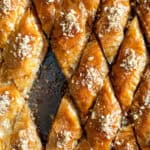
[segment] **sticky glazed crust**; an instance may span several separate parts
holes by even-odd
[[[37,134],[36,128],[34,123],[33,122],[31,118],[31,114],[27,104],[25,103],[19,115],[17,116],[16,121],[14,125],[13,133],[12,133],[10,141],[10,149],[18,149],[25,150],[23,149],[36,150],[42,150],[42,145],[40,140]]]
[[[55,150],[74,149],[77,143],[78,139],[80,139],[80,138],[82,134],[82,130],[81,128],[79,119],[75,108],[73,105],[71,98],[67,95],[65,95],[62,99],[61,103],[52,126],[49,136],[49,139],[46,148],[46,150]]]
[[[140,0],[136,3],[137,5],[136,4],[137,14],[138,14],[141,21],[142,25],[144,29],[144,33],[145,32],[148,43],[150,44],[150,1],[146,0]]]
[[[83,48],[84,48],[88,38],[91,31],[91,27],[88,24],[89,13],[87,12],[86,8],[88,3],[85,3],[85,4],[81,1],[77,0],[73,1],[68,0],[64,0],[61,5],[61,7],[56,10],[56,18],[54,26],[52,33],[51,40],[52,49],[56,57],[62,71],[67,79],[69,79],[72,75],[77,66],[78,63],[82,53]],[[93,5],[94,8],[91,7],[91,13],[96,12],[95,10],[95,6]],[[92,1],[90,5],[88,6],[89,8],[92,4],[95,4],[95,1]]]
[[[55,17],[56,7],[56,3],[58,3],[59,4],[61,0],[56,0],[58,1],[53,0],[49,2],[48,0],[33,0],[34,3],[36,8],[37,13],[42,25],[42,27],[44,31],[47,35],[48,36],[50,36],[52,28],[54,23]]]
[[[117,99],[116,99],[110,83],[109,77],[107,77],[104,82],[104,84],[96,100],[96,102],[89,118],[85,126],[85,128],[87,139],[82,139],[77,148],[77,149],[81,149],[81,150],[85,148],[91,150],[89,149],[99,150],[99,148],[106,150],[111,149],[112,143],[120,126],[121,116],[121,110],[118,102]]]
[[[132,150],[139,150],[138,145],[137,147],[136,141],[133,130],[131,125],[127,125],[129,126],[126,126],[122,128],[121,129],[118,133],[115,140],[113,147],[114,150],[129,150],[127,149]]]
[[[92,105],[99,91],[103,85],[104,78],[105,78],[108,72],[108,69],[107,64],[99,46],[99,45],[95,38],[93,36],[93,38],[87,45],[83,52],[79,66],[75,73],[72,77],[70,82],[69,87],[70,92],[74,99],[81,113],[85,114],[83,115],[87,114],[87,113],[89,109]]]
[[[136,134],[137,138],[138,141],[142,150],[148,150],[150,146],[150,117],[149,119],[150,111],[150,65],[148,65],[146,71],[145,71],[139,87],[135,95],[132,106],[131,107],[131,114],[130,112],[133,121]]]
[[[17,116],[20,112],[23,106],[24,102],[24,101],[20,96],[19,92],[16,90],[14,86],[4,85],[2,86],[0,86],[0,119],[0,146],[1,150],[7,150],[10,144],[10,138],[13,131],[13,127],[15,123],[16,119]]]
[[[29,110],[27,105],[23,98],[21,96],[17,89],[12,85],[2,85],[4,86],[0,86],[0,131],[0,146],[1,150],[19,149],[23,149],[28,148],[31,150],[37,149],[38,150],[42,150],[41,142],[40,141],[36,131],[36,128],[33,122],[32,121],[30,114],[30,110]],[[16,135],[24,136],[25,134],[25,136],[26,137],[20,137]],[[27,134],[26,132],[28,129],[28,136],[26,136]],[[19,142],[20,140],[20,143],[16,143]],[[30,138],[29,136],[30,134]]]
[[[16,30],[14,34],[12,34],[8,42],[3,49],[2,54],[2,61],[0,69],[0,79],[2,83],[12,82],[17,87],[20,92],[25,95],[30,89],[34,80],[36,76],[36,74],[42,61],[43,60],[47,50],[47,42],[42,32],[39,28],[39,26],[34,13],[32,9],[28,9],[22,18],[19,25]]]
[[[82,138],[79,143],[75,149],[76,150],[90,150],[91,148],[89,142],[84,138]]]
[[[36,13],[31,0],[1,0],[0,3],[0,150],[42,150],[43,148],[34,123],[33,123],[30,110],[23,97],[29,92],[41,63],[46,53],[48,44],[44,35],[45,32],[50,41],[50,45],[60,67],[68,82],[67,92],[61,101],[49,134],[46,146],[46,150],[108,150],[136,150],[140,149],[145,150],[150,150],[150,121],[149,117],[150,113],[149,109],[150,73],[150,67],[148,66],[141,80],[142,74],[148,61],[147,46],[150,42],[150,18],[150,5],[149,0],[142,0],[134,1],[136,11],[132,11],[133,5],[132,1],[126,0],[32,0],[36,10]],[[122,121],[125,116],[129,119],[128,125],[123,125]],[[131,20],[130,11],[133,12],[132,16],[137,14],[138,16]],[[143,33],[145,34],[146,40],[146,46],[144,40]],[[97,13],[98,8],[101,10]]]
[[[48,36],[50,36],[53,26],[55,22],[55,19],[56,11],[60,9],[60,8],[63,4],[62,5],[63,1],[64,0],[43,0],[45,1],[41,0],[34,0],[35,5],[38,15],[39,18],[42,24],[43,29]],[[88,14],[88,22],[89,26],[91,26],[95,17],[95,14],[97,10],[100,0],[96,0],[90,1],[84,0],[78,1],[80,0],[75,0],[75,3],[78,3],[80,6],[82,10],[82,6],[83,8],[83,12],[86,7],[86,10]]]
[[[83,3],[84,4],[88,14],[88,24],[90,27],[94,24],[92,24],[95,18],[95,16],[97,12],[98,8],[100,4],[100,0],[94,0],[90,1],[92,0],[86,1],[88,0],[82,0],[82,2],[82,3],[80,3],[81,6],[82,4]]]
[[[26,10],[30,5],[30,1],[28,0],[11,0],[7,1],[1,1],[0,8],[0,48],[4,48],[2,47],[7,43],[8,37],[9,39],[10,34],[14,32],[16,27],[18,24],[21,18]]]
[[[132,102],[134,93],[138,84],[140,80],[140,78],[147,62],[147,52],[142,34],[141,35],[141,30],[140,30],[138,21],[136,17],[131,21],[131,23],[130,24],[124,40],[121,47],[120,51],[115,63],[112,67],[112,73],[111,73],[113,85],[118,99],[121,104],[123,110],[126,111],[128,109]]]
[[[124,37],[124,30],[129,16],[130,8],[129,0],[103,0],[100,6],[101,9],[100,10],[99,17],[96,24],[96,33],[99,38],[100,42],[101,42],[104,53],[107,59],[110,64],[113,62],[115,57],[117,53],[121,43]]]
[[[53,51],[62,70],[69,84],[68,89],[72,99],[67,101],[66,107],[70,105],[73,107],[76,112],[76,121],[81,130],[75,133],[68,118],[74,117],[65,113],[70,111],[67,109],[63,109],[66,96],[62,99],[50,132],[47,146],[47,150],[51,149],[62,150],[66,149],[85,150],[97,150],[102,149],[107,150],[111,149],[118,150],[125,150],[129,149],[138,150],[140,144],[142,148],[145,143],[148,135],[149,128],[147,126],[149,122],[148,115],[144,116],[145,127],[142,122],[140,127],[135,124],[134,129],[128,117],[128,111],[131,107],[135,92],[141,79],[143,72],[148,61],[148,54],[141,28],[137,16],[136,16],[130,20],[130,9],[131,3],[127,0],[118,0],[112,1],[105,0],[100,2],[100,17],[97,17],[96,28],[94,35],[89,31],[93,21],[89,6],[96,8],[98,1],[83,1],[80,3],[76,0],[72,1],[64,0],[56,10],[56,20],[52,33],[52,38],[51,42]],[[129,120],[128,124],[122,124],[125,117]],[[145,133],[140,131],[143,126],[148,129],[143,129]],[[80,119],[83,129],[83,134],[79,121]],[[109,70],[106,58],[109,63],[110,68]],[[90,37],[88,41],[85,37]],[[96,33],[98,37],[94,38]],[[78,138],[73,139],[76,135]],[[70,27],[70,19],[72,23]],[[124,31],[126,32],[124,37]]]

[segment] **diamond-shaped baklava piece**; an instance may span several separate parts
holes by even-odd
[[[16,27],[17,27],[20,20],[27,8],[27,7],[31,6],[28,4],[30,4],[30,0],[0,0],[0,48],[1,48],[9,41],[7,41],[9,37],[9,35],[15,31]]]
[[[81,113],[81,114],[85,115],[87,114],[89,109],[92,105],[99,91],[103,85],[104,78],[105,78],[108,72],[108,69],[106,61],[103,55],[98,43],[94,37],[92,40],[87,43],[86,47],[83,52],[80,63],[75,73],[72,77],[70,82],[69,87],[70,92],[74,99]]]
[[[116,95],[123,109],[123,110],[127,110],[131,104],[133,99],[133,96],[141,77],[143,71],[147,62],[147,52],[144,41],[139,25],[137,18],[135,17],[131,22],[130,24],[124,40],[121,46],[118,57],[117,58],[115,63],[112,68],[112,80],[115,92]]]
[[[29,91],[36,76],[36,74],[45,55],[47,48],[47,43],[43,34],[39,27],[37,20],[35,17],[35,15],[32,10],[28,9],[22,18],[21,21],[14,34],[12,34],[9,40],[5,46],[2,53],[2,63],[0,69],[0,81],[6,83],[4,82],[9,82],[14,83],[18,90],[24,94],[25,94]]]
[[[100,41],[105,55],[109,63],[112,63],[118,51],[120,45],[124,37],[124,29],[128,19],[129,15],[130,7],[129,0],[103,0],[101,4],[101,9],[99,15],[100,15],[98,20],[96,24],[96,32],[98,36]]]

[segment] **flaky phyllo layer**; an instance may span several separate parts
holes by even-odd
[[[32,120],[30,110],[26,101],[24,100],[31,88],[37,72],[44,57],[46,53],[47,47],[47,42],[45,37],[42,31],[34,9],[30,0],[1,0],[0,3],[0,150],[42,150],[42,145],[39,137],[37,133],[36,128]]]
[[[42,8],[37,10],[45,31],[44,20],[46,23],[46,18],[53,18],[48,33],[46,32],[51,38],[52,49],[56,57],[61,69],[65,76],[68,82],[68,89],[60,104],[52,125],[49,135],[48,142],[46,149],[61,150],[79,150],[108,150],[112,149],[123,150],[129,149],[136,150],[140,148],[143,149],[150,149],[149,138],[150,134],[148,118],[145,124],[145,129],[141,128],[132,121],[131,111],[134,104],[135,94],[139,85],[140,84],[145,73],[145,69],[149,62],[149,53],[147,47],[149,41],[147,32],[149,23],[145,28],[145,22],[150,19],[145,16],[147,15],[141,17],[139,13],[141,7],[145,7],[148,16],[149,10],[149,1],[138,1],[131,2],[128,0],[116,0],[92,1],[88,2],[83,0],[78,0],[72,1],[68,0],[56,1],[45,2]],[[43,16],[44,7],[48,9],[53,6],[54,14],[52,15],[45,15],[45,20],[40,17]],[[144,40],[143,32],[147,36]],[[134,115],[140,119],[140,115]],[[40,2],[35,0],[36,5]],[[149,97],[145,99],[149,102]],[[142,126],[143,122],[139,125]]]
[[[66,92],[62,98],[57,112],[50,130],[46,146],[46,150],[108,150],[112,149],[117,150],[150,150],[150,118],[149,120],[150,98],[149,47],[150,41],[150,0],[50,0],[0,0],[0,150],[42,150],[43,148],[32,119],[30,110],[26,101],[24,100],[29,92],[35,79],[41,63],[44,58],[49,43],[55,56],[60,68],[66,79],[68,84]]]

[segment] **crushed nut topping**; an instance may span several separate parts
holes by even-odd
[[[106,29],[108,33],[109,32],[112,30],[117,30],[117,31],[121,29],[121,23],[120,25],[121,19],[123,15],[126,10],[126,8],[124,6],[120,5],[117,6],[119,7],[105,7],[104,10],[107,14],[108,26]]]
[[[97,90],[94,88],[95,83],[97,85],[102,85],[103,84],[103,80],[102,80],[100,72],[96,69],[92,67],[88,68],[87,67],[85,79],[83,79],[81,83],[83,86],[87,86],[88,88],[93,94],[93,95],[97,94],[93,91]]]
[[[102,112],[101,112],[93,111],[91,115],[91,122],[90,123],[92,127],[94,125],[92,124],[96,121],[97,122],[96,125],[95,129],[99,132],[105,133],[105,137],[108,139],[111,139],[113,137],[120,126],[120,117],[118,117],[120,114],[121,113],[120,110],[113,112],[109,114],[104,114],[102,113],[105,107],[101,108],[98,110],[102,111]],[[96,120],[94,122],[92,120]]]
[[[62,28],[63,36],[72,38],[73,36],[74,38],[74,34],[82,32],[82,31],[78,22],[79,15],[78,17],[77,14],[72,8],[69,12],[70,13],[65,14],[64,12],[61,12],[61,16],[64,18],[60,24],[61,28]]]
[[[142,13],[149,13],[150,11],[150,0],[137,0],[137,2],[139,5],[139,10],[137,11],[139,15]],[[140,11],[140,9],[141,9],[141,10]]]
[[[105,116],[103,114],[99,119],[100,124],[101,122],[101,127],[102,133],[103,131],[106,135],[106,138],[109,139],[111,139],[114,135],[116,132],[116,131],[120,125],[118,121],[116,121],[116,117],[118,116],[115,116],[119,114],[115,113],[111,113],[113,114],[109,114]]]
[[[71,81],[72,83],[80,86],[80,85],[84,87],[87,87],[89,91],[90,91],[93,96],[95,96],[97,91],[100,85],[101,87],[103,84],[102,76],[103,76],[101,72],[99,72],[99,70],[93,67],[91,67],[85,66],[86,69],[83,69],[87,71],[82,73],[81,71],[80,76],[81,78],[80,79],[75,81],[72,79]]]
[[[144,106],[146,106],[150,107],[150,91],[148,91],[148,92],[144,99]]]
[[[119,145],[124,145],[124,150],[131,150],[135,149],[133,144],[129,143],[131,142],[127,142],[124,140],[117,140],[116,142],[115,140],[115,145],[121,146]]]
[[[28,140],[26,137],[26,130],[21,130],[19,133],[19,142],[18,147],[22,150],[28,150],[28,143],[29,145]]]
[[[69,131],[64,130],[62,131],[56,136],[58,136],[57,139],[58,137],[57,146],[59,148],[65,148],[68,142],[71,140],[72,135],[73,134]]]
[[[91,119],[96,119],[96,112],[94,110],[91,114]]]
[[[6,91],[3,95],[0,95],[0,116],[2,116],[7,112],[10,105],[10,101],[9,92]]]
[[[31,129],[24,129],[19,131],[17,143],[14,145],[14,150],[16,148],[17,149],[24,150],[28,150],[29,148],[29,143],[30,141],[34,142],[33,134]]]
[[[11,10],[11,0],[0,0],[0,11],[4,13],[4,14],[8,14],[6,13]]]
[[[3,127],[3,128],[8,129],[9,129],[10,125],[10,120],[6,119],[2,121],[1,124]]]
[[[35,39],[31,36],[27,35],[24,36],[19,33],[16,38],[15,43],[13,46],[14,47],[14,51],[11,51],[12,54],[13,52],[14,57],[19,58],[22,60],[24,60],[26,58],[30,58],[32,55],[32,47],[30,43]]]
[[[54,2],[56,0],[46,0],[46,4],[47,2],[48,4]]]
[[[125,53],[125,57],[127,57],[123,59],[120,65],[120,67],[124,68],[126,71],[131,71],[137,68],[139,64],[140,57],[138,57],[133,49],[126,49]]]
[[[98,35],[100,38],[103,37],[104,34],[107,33],[111,32],[112,30],[115,31],[121,31],[122,29],[123,28],[121,22],[123,21],[121,21],[124,14],[124,13],[129,9],[124,6],[120,4],[119,4],[115,6],[105,6],[103,9],[105,15],[103,16],[102,14],[102,21],[101,19],[100,29]],[[108,20],[106,21],[104,21],[104,20],[105,17],[105,20]],[[101,16],[98,17],[101,18]]]
[[[90,56],[89,58],[88,56],[88,61],[93,61],[94,60],[94,56]]]

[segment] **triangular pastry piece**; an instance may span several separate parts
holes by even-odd
[[[2,85],[4,86],[0,86],[0,150],[11,150],[8,148],[10,145],[10,138],[13,131],[13,129],[16,119],[17,115],[20,114],[22,108],[24,104],[24,100],[21,98],[19,92],[14,88],[16,87],[12,86]]]
[[[89,147],[94,150],[99,150],[100,147],[103,150],[107,150],[111,149],[112,143],[120,126],[121,116],[121,109],[112,89],[110,81],[108,77],[107,77],[101,90],[97,97],[96,102],[93,109],[90,117],[87,122],[85,126],[86,135],[87,137],[87,142],[86,140],[82,140],[78,147],[82,150],[83,149],[84,150],[84,147]]]
[[[142,150],[149,150],[150,148],[150,65],[148,65],[148,66],[145,73],[144,72],[144,77],[142,79],[139,87],[135,95],[132,106],[131,107],[131,113],[133,120],[135,131],[137,138],[137,139]]]
[[[48,142],[46,148],[46,150],[70,150],[74,149],[77,144],[78,139],[80,139],[82,132],[82,131],[77,113],[75,107],[74,108],[72,101],[71,103],[71,99],[69,96],[65,95],[62,100],[60,104],[59,108],[53,123],[52,126],[49,136]]]
[[[80,63],[74,75],[73,75],[69,84],[69,88],[70,92],[74,99],[74,100],[78,107],[81,114],[85,115],[87,114],[90,107],[92,106],[95,99],[99,91],[103,85],[104,78],[105,78],[108,72],[108,69],[106,61],[101,50],[97,41],[93,36],[91,40],[91,41],[88,42],[83,52]]]
[[[145,33],[147,38],[148,43],[150,43],[150,1],[148,0],[138,0],[137,3],[136,7],[137,11],[138,14],[140,19]]]
[[[122,127],[118,133],[114,142],[113,149],[114,150],[139,150],[138,146],[136,142],[136,138],[135,138],[133,130],[131,125],[127,125],[129,126]]]
[[[21,93],[25,94],[29,91],[36,76],[36,74],[44,57],[46,53],[47,47],[47,43],[45,38],[42,32],[39,27],[38,23],[32,10],[28,9],[22,18],[19,25],[14,34],[12,34],[8,42],[4,48],[2,54],[2,63],[0,69],[0,82],[10,82],[14,84]]]
[[[110,64],[112,63],[118,51],[120,45],[124,37],[124,29],[127,22],[129,16],[130,8],[129,0],[103,0],[101,4],[101,9],[99,15],[100,15],[98,21],[97,19],[96,28],[96,32],[100,41],[105,55],[107,59]]]
[[[22,109],[21,111],[18,115],[16,119],[10,141],[10,146],[11,146],[9,150],[11,149],[12,150],[42,150],[42,145],[40,140],[37,134],[36,128],[31,118],[31,114],[27,104],[25,104]]]
[[[6,44],[10,34],[15,31],[15,29],[18,24],[20,20],[27,8],[27,7],[31,6],[28,4],[30,4],[30,0],[1,0],[0,3],[0,48],[1,48]]]
[[[129,26],[124,40],[122,44],[120,49],[119,54],[114,65],[112,67],[112,71],[111,76],[112,74],[112,80],[115,92],[116,95],[121,105],[123,110],[127,110],[131,104],[132,102],[134,93],[138,84],[140,80],[140,78],[147,62],[147,52],[144,41],[141,31],[139,27],[139,24],[136,16],[131,22]]]
[[[88,23],[89,19],[89,13],[86,8],[86,4],[91,4],[87,7],[91,6],[95,3],[95,1],[91,1],[91,3],[83,3],[82,1],[76,0],[72,1],[68,0],[63,0],[61,6],[56,11],[56,17],[53,30],[52,32],[51,41],[52,49],[56,57],[62,71],[67,79],[69,79],[72,75],[78,64],[82,51],[86,44],[88,38],[91,31],[91,27]],[[92,6],[95,8],[90,7],[91,11],[91,14],[96,12],[95,7],[94,5]],[[96,0],[96,3],[96,4],[98,8],[98,4]]]

